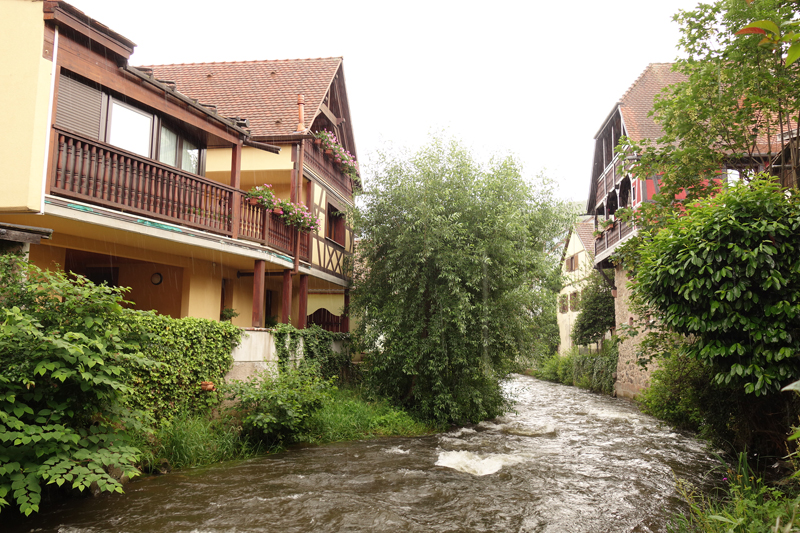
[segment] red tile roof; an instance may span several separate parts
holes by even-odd
[[[619,103],[619,108],[623,118],[628,137],[637,142],[646,139],[658,140],[663,134],[663,129],[653,119],[649,114],[652,109],[655,96],[668,86],[686,80],[686,75],[672,71],[672,63],[651,63],[625,93]]]
[[[175,82],[178,91],[205,104],[214,104],[221,116],[248,119],[253,137],[268,137],[294,135],[299,122],[297,95],[303,94],[305,98],[304,129],[308,129],[317,115],[327,92],[342,64],[342,57],[327,58],[162,65],[143,67],[152,69],[156,79]]]
[[[581,222],[578,222],[576,226],[576,232],[588,254],[594,255],[594,248],[595,238],[593,234],[595,229],[594,224],[594,216]]]

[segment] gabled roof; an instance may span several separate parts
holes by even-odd
[[[299,121],[297,96],[303,94],[305,99],[304,134],[309,129],[315,118],[321,111],[322,104],[342,65],[342,57],[327,58],[183,64],[149,66],[158,80],[175,82],[177,90],[195,99],[216,104],[219,113],[224,116],[248,119],[252,135],[257,138],[286,137],[296,135]]]
[[[652,110],[655,96],[668,86],[685,81],[686,75],[672,71],[672,63],[651,63],[620,99],[619,105],[628,137],[637,142],[646,139],[657,139],[663,135],[663,128],[649,115]]]
[[[587,252],[593,255],[594,253],[594,244],[595,240],[594,233],[594,221],[593,217],[577,223],[576,232]]]

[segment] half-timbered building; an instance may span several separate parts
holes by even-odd
[[[2,4],[0,43],[16,53],[0,55],[1,88],[8,126],[0,134],[0,223],[52,228],[52,238],[30,245],[30,261],[44,268],[62,268],[99,281],[132,288],[127,296],[139,309],[150,309],[176,317],[190,316],[217,319],[225,307],[239,312],[235,325],[262,327],[273,319],[303,327],[309,319],[333,330],[349,330],[344,312],[347,283],[346,259],[354,244],[343,214],[352,203],[353,180],[313,143],[313,132],[323,128],[333,132],[353,155],[355,151],[341,59],[136,68],[129,63],[136,44],[64,2],[13,0]],[[276,214],[249,203],[245,193],[255,184],[272,184],[277,196],[310,205],[323,222],[319,230],[311,234],[296,230]]]

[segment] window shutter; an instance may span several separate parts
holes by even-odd
[[[96,140],[100,140],[100,130],[102,99],[101,91],[65,76],[60,75],[55,124],[60,127]]]

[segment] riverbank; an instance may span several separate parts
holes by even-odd
[[[139,467],[145,473],[165,473],[178,469],[204,466],[235,459],[246,459],[284,450],[290,444],[317,445],[385,437],[410,437],[427,435],[443,429],[428,423],[417,421],[404,411],[392,406],[387,401],[367,399],[359,388],[343,387],[332,391],[327,401],[311,414],[302,431],[282,442],[264,442],[243,430],[240,419],[229,412],[209,412],[177,417],[151,434],[142,434],[137,437],[135,444],[142,452]]]

